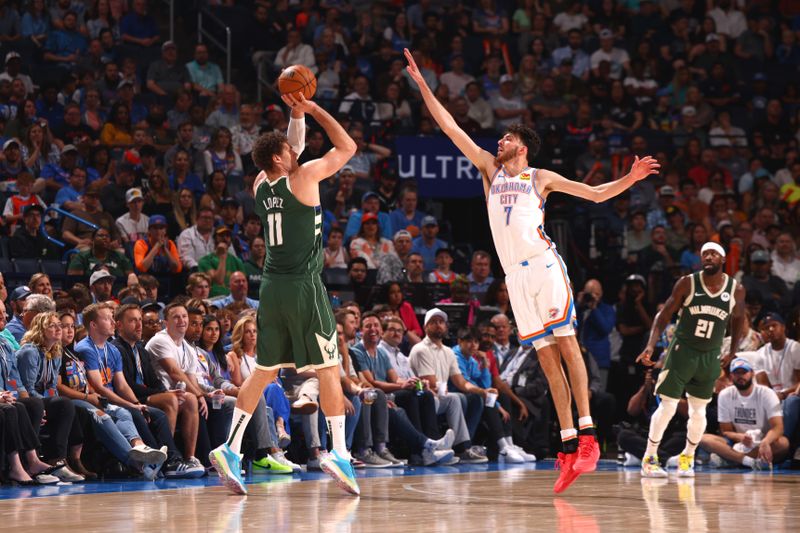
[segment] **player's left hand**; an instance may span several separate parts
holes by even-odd
[[[312,101],[306,99],[300,91],[296,93],[282,95],[281,97],[285,104],[293,110],[300,111],[309,115],[314,109],[316,104]]]
[[[660,165],[657,160],[650,156],[646,156],[640,159],[638,156],[636,156],[630,172],[630,175],[634,181],[639,181],[646,178],[652,174],[659,174]]]

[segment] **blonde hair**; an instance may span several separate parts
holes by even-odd
[[[37,272],[32,275],[28,283],[28,287],[33,291],[36,291],[35,287],[42,279],[46,279],[50,281],[48,274],[40,272]],[[40,292],[36,294],[41,294]],[[52,295],[52,288],[51,293]]]
[[[246,325],[251,324],[257,329],[256,318],[253,316],[245,316],[237,321],[233,329],[231,337],[232,346],[231,350],[240,358],[244,355],[242,343]]]
[[[31,344],[36,346],[44,351],[46,358],[51,359],[61,356],[62,348],[61,342],[55,343],[50,349],[46,349],[45,332],[50,319],[54,320],[60,324],[59,315],[55,312],[45,312],[36,315],[33,319],[30,327],[20,340],[20,345],[27,344]]]

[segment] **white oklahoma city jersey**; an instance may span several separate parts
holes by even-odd
[[[487,199],[487,207],[491,230],[497,252],[506,275],[506,281],[521,344],[528,344],[553,334],[557,336],[574,334],[575,315],[570,282],[564,265],[555,250],[555,245],[544,232],[544,200],[540,194],[536,184],[538,170],[529,167],[516,175],[509,175],[504,166],[495,173]]]
[[[555,247],[544,232],[544,200],[537,189],[536,176],[538,169],[526,168],[518,175],[509,175],[504,166],[498,169],[491,184],[487,201],[487,207],[490,225],[495,245],[501,263],[506,272],[512,266],[542,254],[547,250]]]

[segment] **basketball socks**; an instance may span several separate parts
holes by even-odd
[[[660,404],[651,417],[647,447],[644,457],[657,455],[657,451],[665,431],[669,423],[677,410],[678,400],[662,396]]]
[[[228,445],[235,454],[240,454],[241,445],[245,430],[253,414],[248,413],[237,407],[234,409],[233,420],[231,424],[230,432],[227,441]]]
[[[699,444],[699,442],[695,443],[693,443],[687,438],[684,450],[683,450],[682,454],[689,456],[694,456],[696,450]]]
[[[333,448],[342,458],[349,458],[350,455],[347,449],[345,431],[345,415],[341,415],[335,416],[326,417],[326,419],[332,440]]]
[[[573,428],[562,430],[560,432],[562,442],[562,446],[565,454],[569,454],[576,453],[578,449],[578,434],[577,430]]]
[[[593,421],[591,416],[586,416],[578,418],[578,435],[585,436],[589,436],[596,437],[596,433]]]
[[[742,461],[743,466],[744,466],[752,468],[755,463],[755,462],[754,458],[747,456],[745,456]]]
[[[507,449],[509,445],[507,441],[506,442],[506,437],[504,437],[497,440],[498,448],[500,452],[502,452]]]

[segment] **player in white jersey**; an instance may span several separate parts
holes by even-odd
[[[560,475],[554,487],[556,493],[562,492],[582,473],[593,471],[599,458],[599,450],[590,413],[587,374],[574,330],[575,314],[570,282],[565,267],[552,242],[544,232],[544,206],[550,192],[561,192],[596,202],[603,202],[621,193],[649,175],[658,173],[659,163],[651,157],[636,158],[629,174],[618,180],[594,187],[567,179],[554,172],[530,167],[541,142],[533,129],[520,125],[511,126],[498,142],[497,154],[493,155],[476,145],[435,97],[423,78],[410,52],[405,49],[409,75],[417,83],[426,106],[441,129],[481,172],[493,238],[504,270],[521,342],[534,345],[548,381],[560,424],[564,453],[558,453]],[[562,358],[567,367],[579,416],[577,431],[573,420],[569,385],[563,371]]]

